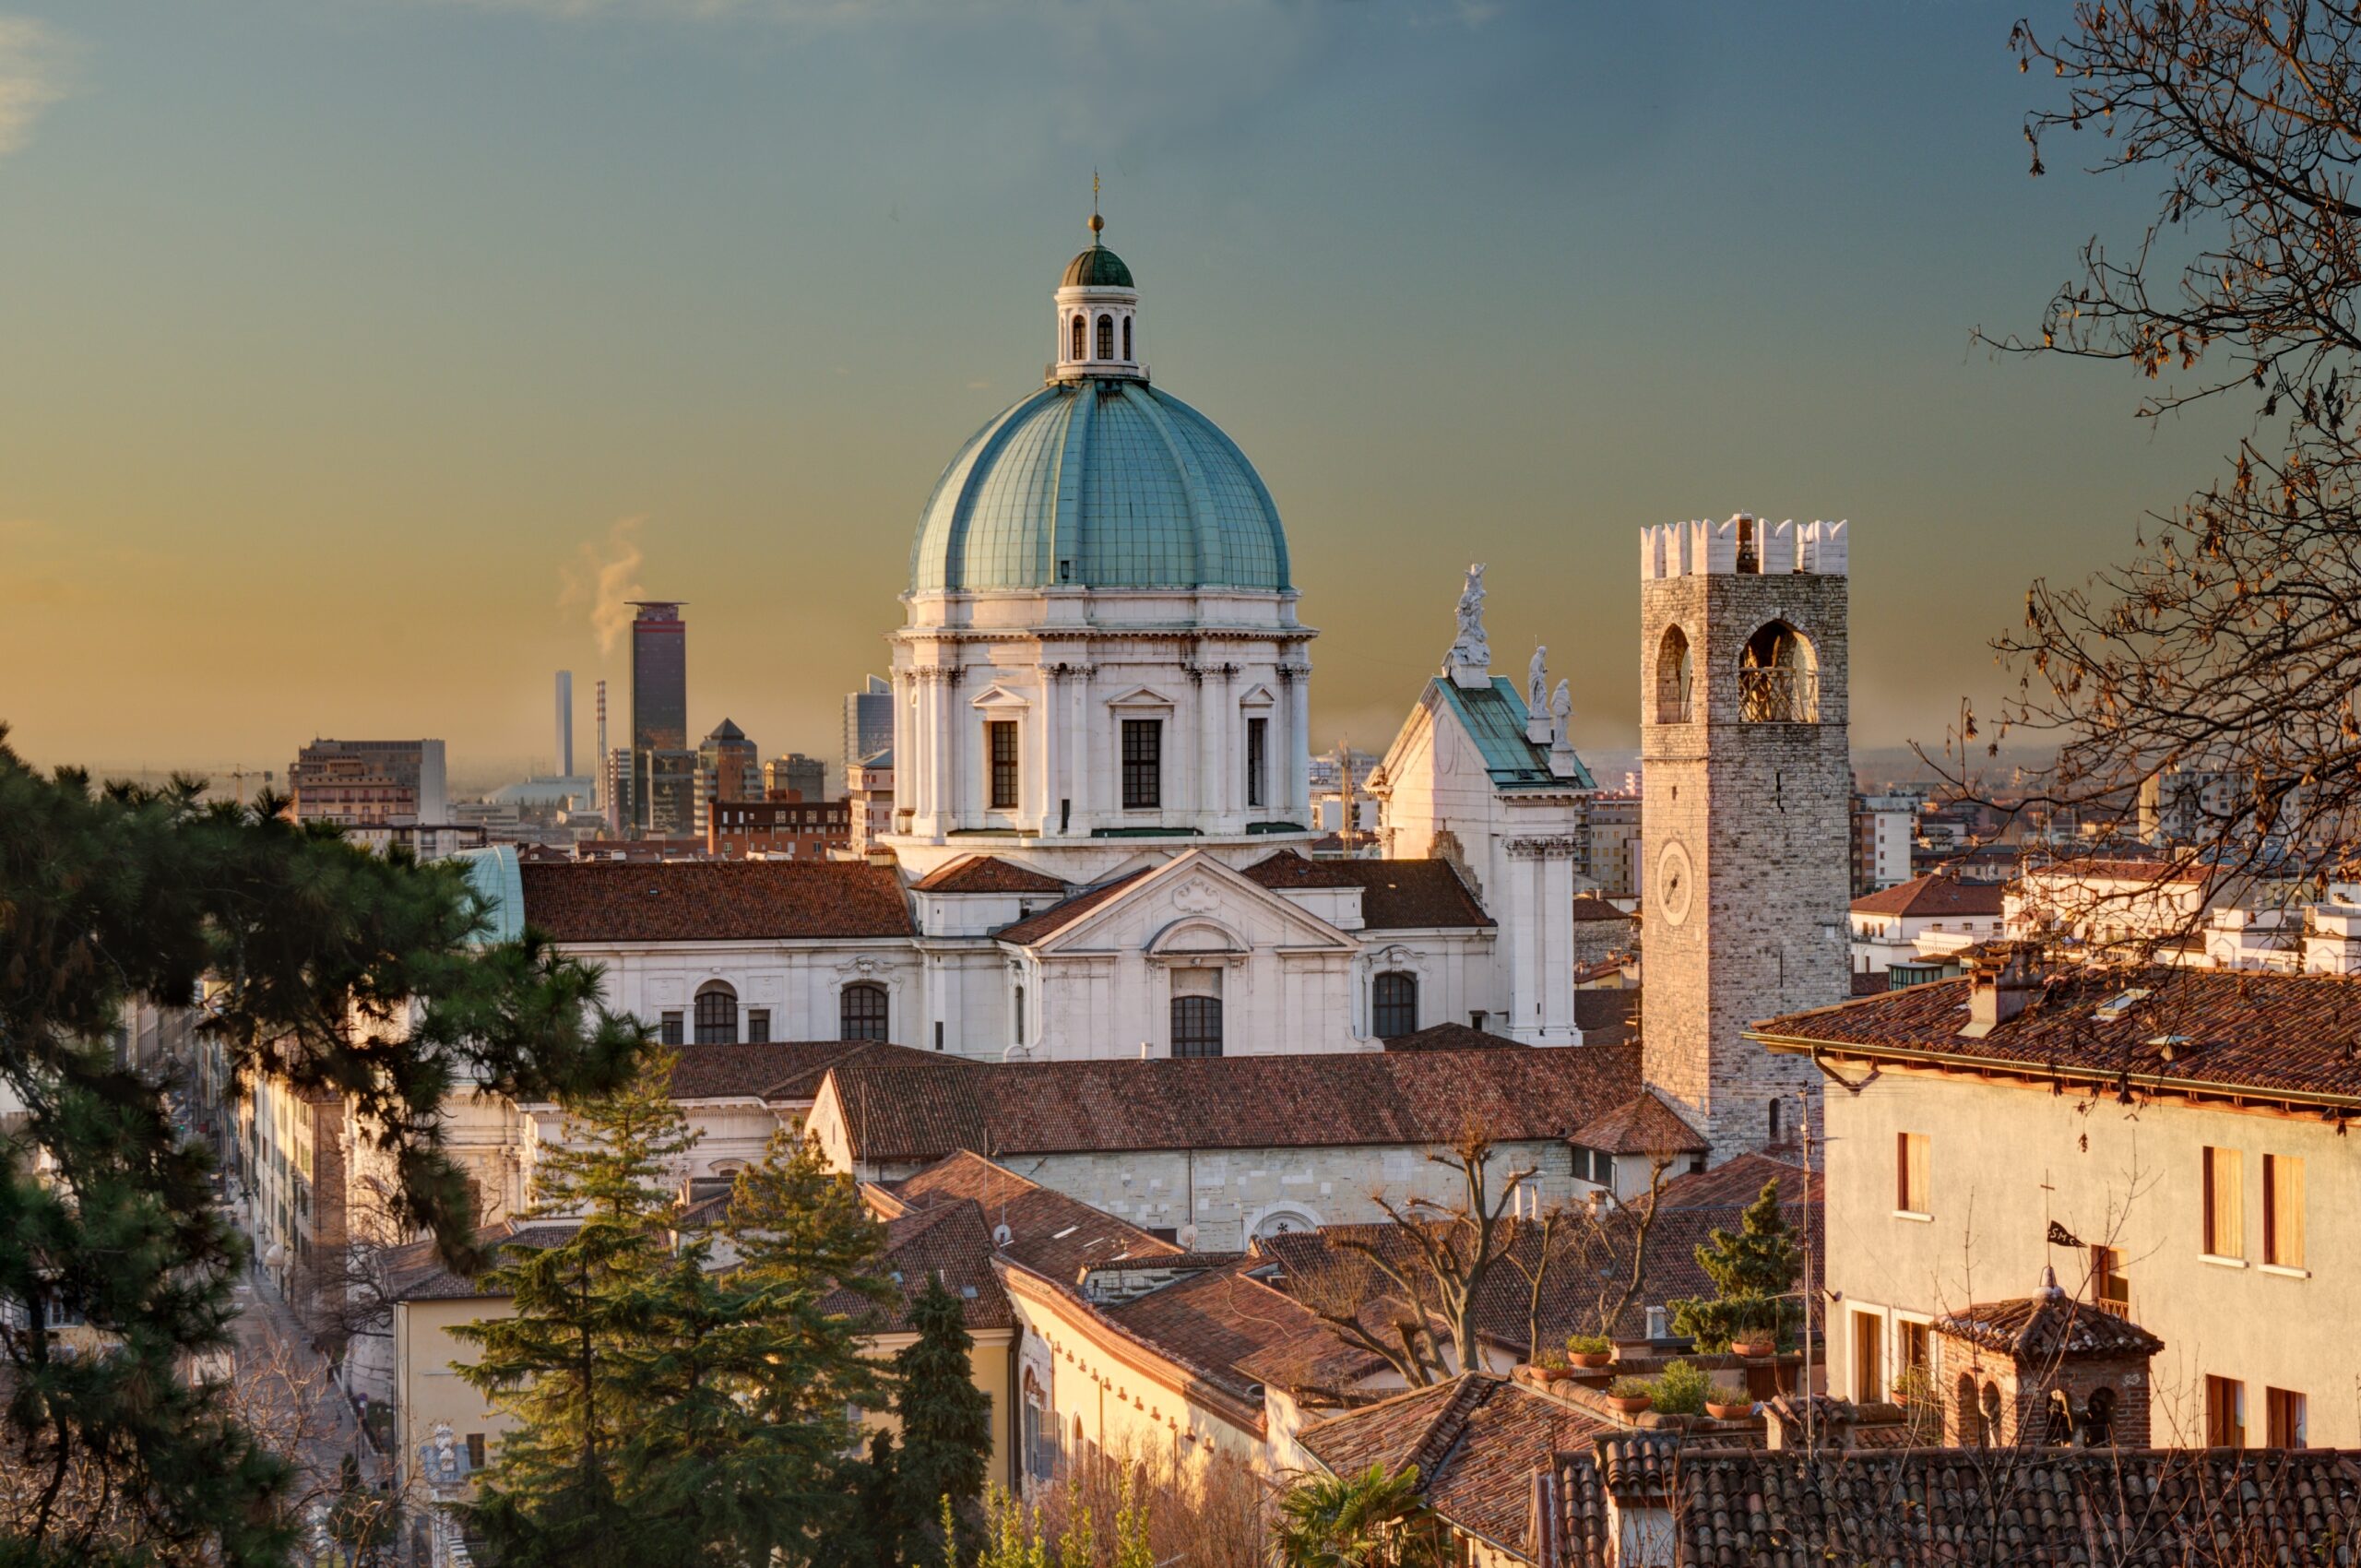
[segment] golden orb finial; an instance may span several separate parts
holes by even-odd
[[[1094,237],[1094,244],[1097,244],[1097,238],[1103,228],[1103,220],[1098,211],[1100,190],[1099,172],[1094,168],[1093,176],[1093,211],[1088,220],[1088,226]]]

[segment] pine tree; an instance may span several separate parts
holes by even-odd
[[[1672,1301],[1674,1332],[1694,1337],[1701,1351],[1725,1351],[1735,1338],[1751,1335],[1772,1335],[1784,1342],[1802,1322],[1802,1303],[1791,1294],[1800,1274],[1801,1253],[1781,1206],[1779,1182],[1774,1177],[1742,1213],[1738,1233],[1716,1228],[1694,1252],[1698,1264],[1715,1286],[1715,1297]]]
[[[939,1275],[930,1274],[925,1287],[912,1302],[909,1315],[918,1337],[896,1356],[898,1386],[894,1406],[902,1428],[898,1479],[906,1524],[904,1553],[911,1562],[940,1562],[951,1543],[943,1542],[941,1526],[931,1522],[947,1501],[961,1535],[972,1538],[973,1523],[987,1477],[991,1435],[990,1399],[973,1382],[972,1336],[967,1328],[961,1299],[945,1289]]]
[[[280,1564],[294,1543],[290,1465],[237,1421],[219,1385],[182,1375],[187,1364],[228,1348],[244,1245],[214,1203],[210,1153],[179,1135],[158,1081],[89,1043],[108,1039],[127,999],[186,1007],[208,981],[206,1029],[237,1074],[267,1070],[301,1088],[346,1094],[400,1172],[399,1218],[433,1229],[454,1263],[474,1258],[463,1180],[442,1149],[433,1111],[458,1082],[535,1098],[614,1080],[637,1047],[637,1031],[599,1008],[596,971],[535,943],[483,945],[481,910],[459,866],[368,854],[330,829],[294,825],[267,795],[251,807],[204,800],[202,780],[98,787],[80,770],[36,774],[0,739],[0,1090],[25,1109],[0,1145],[0,1308],[29,1326],[0,1337],[0,1377],[11,1397],[0,1438],[0,1561],[20,1565]],[[62,1306],[78,1313],[108,1353],[69,1358],[46,1332],[47,1311]]]

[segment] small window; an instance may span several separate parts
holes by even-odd
[[[1975,1382],[1971,1372],[1962,1372],[1957,1378],[1954,1396],[1959,1444],[1964,1447],[1982,1447],[1988,1440],[1988,1430],[1985,1421]]]
[[[2244,1257],[2242,1159],[2241,1150],[2206,1146],[2201,1150],[2202,1167],[2201,1239],[2204,1253],[2225,1258]]]
[[[2290,1268],[2304,1268],[2306,1255],[2304,1176],[2302,1158],[2265,1153],[2262,1158],[2263,1196],[2263,1261],[2269,1265]]]
[[[1774,1098],[1767,1105],[1767,1143],[1775,1147],[1781,1141],[1781,1118],[1782,1103]]]
[[[736,992],[727,982],[710,981],[700,988],[694,1000],[694,1042],[700,1044],[735,1043],[738,1038]]]
[[[1123,360],[1128,362],[1135,360],[1133,344],[1133,322],[1132,317],[1126,316],[1122,323]]]
[[[2302,1393],[2272,1387],[2266,1389],[2267,1443],[2270,1447],[2288,1449],[2307,1447],[2308,1411],[2306,1396]]]
[[[2213,1447],[2241,1448],[2246,1445],[2246,1420],[2243,1383],[2237,1380],[2209,1375],[2205,1379],[2206,1443]]]
[[[1162,720],[1128,719],[1121,721],[1121,788],[1123,810],[1160,809],[1161,742]]]
[[[2070,1446],[2075,1435],[2076,1423],[2070,1399],[2062,1389],[2052,1389],[2045,1405],[2042,1441],[2047,1446]]]
[[[1930,1150],[1928,1134],[1903,1133],[1896,1134],[1896,1209],[1901,1212],[1915,1215],[1930,1213],[1929,1184]]]
[[[1655,721],[1659,723],[1687,723],[1690,719],[1691,657],[1689,641],[1680,626],[1668,625],[1659,644],[1655,667]]]
[[[1880,1377],[1882,1367],[1882,1318],[1875,1312],[1855,1312],[1853,1321],[1853,1372],[1854,1399],[1857,1404],[1880,1402],[1884,1396]]]
[[[1097,318],[1097,359],[1103,361],[1111,361],[1115,358],[1113,322],[1111,315],[1102,315]]]
[[[1373,1027],[1375,1035],[1382,1039],[1394,1039],[1415,1033],[1418,1028],[1418,982],[1414,975],[1398,970],[1376,975],[1373,984]]]
[[[1246,799],[1250,809],[1266,806],[1265,765],[1268,719],[1254,716],[1246,720]]]
[[[1773,621],[1757,631],[1746,645],[1740,659],[1739,678],[1740,719],[1747,722],[1815,722],[1817,719],[1816,661],[1807,640],[1786,622]]]
[[[768,1009],[751,1009],[746,1012],[747,1027],[746,1039],[749,1043],[767,1043],[771,1040],[770,1027],[770,1013]]]
[[[2086,1400],[2082,1422],[2083,1443],[2088,1447],[2103,1447],[2111,1443],[2118,1400],[2115,1389],[2103,1386],[2093,1391]]]
[[[996,811],[1013,811],[1018,809],[1020,798],[1017,724],[1008,719],[987,722],[990,809]]]
[[[1070,360],[1079,362],[1086,358],[1086,317],[1077,314],[1073,319],[1071,330],[1071,346]]]
[[[469,1471],[480,1471],[485,1467],[487,1455],[485,1433],[470,1432],[465,1438]]]
[[[1222,1008],[1219,997],[1184,996],[1172,999],[1173,1055],[1177,1057],[1216,1057],[1222,1054]]]
[[[659,1040],[663,1045],[676,1047],[683,1043],[683,1028],[682,1014],[677,1011],[670,1011],[661,1014],[659,1023]]]
[[[1150,1236],[1165,1242],[1178,1244],[1178,1227],[1151,1227],[1144,1228]]]
[[[2112,1246],[2094,1245],[2091,1249],[2091,1295],[2093,1302],[2101,1312],[2120,1318],[2130,1317],[2129,1282],[2123,1274],[2121,1253]]]
[[[1026,989],[1021,984],[1014,988],[1013,1011],[1013,1040],[1015,1045],[1022,1047],[1026,1040]]]
[[[840,1039],[885,1040],[888,1037],[888,999],[885,988],[876,983],[864,981],[846,985],[840,993]]]

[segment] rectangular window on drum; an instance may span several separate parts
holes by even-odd
[[[1252,809],[1266,806],[1265,763],[1268,719],[1256,716],[1246,720],[1246,778],[1247,803]]]
[[[1013,811],[1019,808],[1020,797],[1017,723],[1014,721],[995,721],[987,722],[990,810]]]
[[[1161,742],[1161,719],[1126,719],[1121,722],[1121,788],[1123,810],[1160,809]]]

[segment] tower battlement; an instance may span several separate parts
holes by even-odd
[[[1848,575],[1848,524],[1845,520],[1797,523],[1791,519],[1774,525],[1742,512],[1720,523],[1694,520],[1651,526],[1641,529],[1641,576],[1643,582],[1695,575]]]

